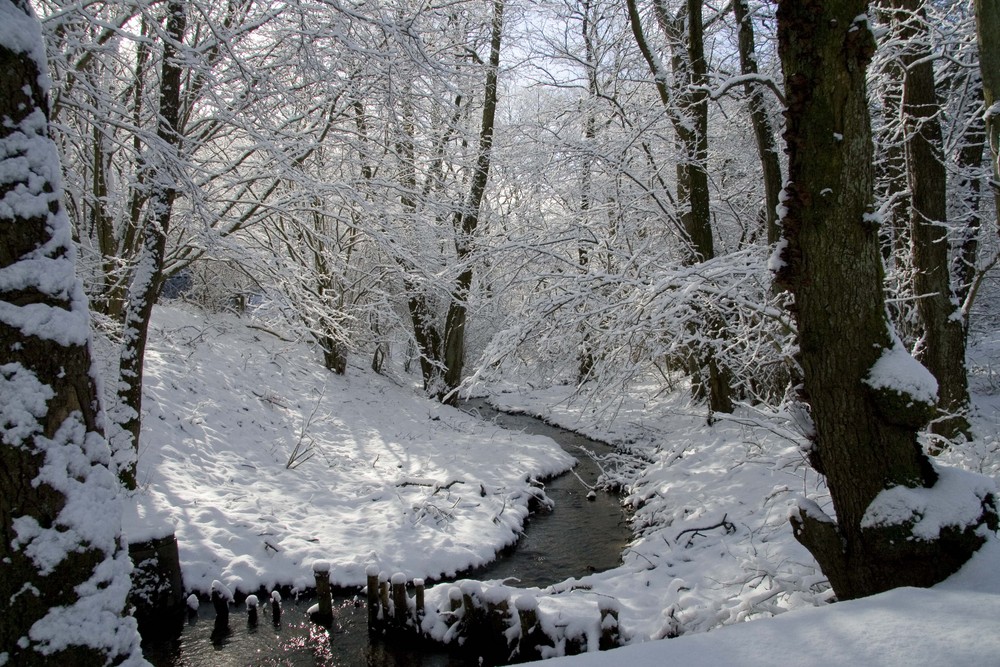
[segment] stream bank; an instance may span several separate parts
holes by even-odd
[[[216,665],[373,665],[389,667],[399,665],[463,665],[469,662],[436,645],[369,640],[364,602],[351,595],[341,595],[334,599],[335,619],[330,631],[309,621],[306,611],[314,601],[305,597],[284,601],[281,619],[276,625],[266,612],[255,627],[248,626],[245,605],[237,605],[231,612],[228,631],[216,631],[212,606],[204,602],[180,629],[178,635],[143,643],[146,658],[157,667]],[[500,580],[517,587],[544,587],[619,565],[622,551],[631,538],[628,517],[617,496],[602,492],[590,493],[601,471],[593,457],[610,453],[614,448],[527,416],[500,413],[479,399],[462,405],[465,410],[508,429],[551,437],[579,461],[574,470],[546,482],[544,491],[555,503],[555,510],[532,515],[518,543],[487,566],[462,574],[482,580]]]

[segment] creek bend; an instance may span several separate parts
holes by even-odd
[[[275,625],[264,609],[257,627],[248,628],[245,604],[238,604],[231,610],[228,631],[215,633],[213,605],[203,601],[197,614],[170,636],[144,639],[143,654],[155,667],[211,667],[228,665],[365,666],[375,667],[414,666],[452,666],[474,664],[436,645],[407,643],[400,645],[369,638],[363,597],[334,596],[335,621],[330,631],[309,621],[306,611],[313,603],[313,598],[285,599],[280,624]],[[618,566],[622,551],[631,538],[627,515],[617,496],[599,491],[591,501],[586,497],[600,474],[599,466],[587,452],[600,456],[612,452],[614,448],[526,415],[501,413],[482,400],[476,399],[463,403],[461,409],[512,430],[550,437],[579,461],[574,469],[546,482],[545,492],[555,503],[555,510],[532,515],[519,542],[488,565],[461,573],[459,577],[486,580],[506,580],[509,585],[542,587]]]

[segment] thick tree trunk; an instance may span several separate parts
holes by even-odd
[[[130,286],[123,337],[119,382],[115,420],[120,426],[127,442],[115,443],[119,456],[130,455],[121,467],[121,478],[127,488],[134,489],[136,485],[136,468],[141,426],[142,384],[145,350],[152,311],[161,285],[167,235],[177,191],[172,170],[176,168],[176,162],[170,165],[168,155],[161,155],[151,177],[153,191],[150,198],[139,257]],[[179,144],[180,87],[182,66],[178,58],[178,46],[183,40],[186,24],[186,8],[184,3],[175,1],[168,4],[166,31],[162,56],[158,138],[168,148],[167,153],[175,152]]]
[[[941,532],[937,538],[915,538],[910,520],[880,523],[865,517],[879,493],[895,487],[933,487],[938,477],[915,437],[934,401],[933,378],[900,347],[886,319],[882,286],[883,274],[877,222],[873,214],[873,151],[866,92],[866,70],[875,46],[867,21],[868,0],[781,0],[778,11],[779,52],[785,76],[787,106],[785,139],[789,162],[782,223],[785,246],[777,279],[794,294],[805,399],[810,403],[815,430],[810,458],[825,476],[836,514],[836,523],[814,506],[805,506],[791,519],[795,534],[817,560],[840,598],[860,597],[904,585],[932,585],[957,569],[984,540],[974,532],[983,523],[996,523],[992,495],[975,496],[984,508],[978,520]],[[926,377],[918,388],[898,390],[875,363],[892,365],[901,363],[903,372]]]
[[[44,52],[40,28],[25,1],[0,0],[0,15],[5,23],[0,39],[0,197],[6,202],[0,209],[0,270],[4,277],[0,292],[0,387],[3,434],[0,451],[0,655],[5,665],[67,665],[142,664],[135,621],[124,617],[130,564],[121,544],[121,503],[117,480],[109,468],[110,454],[104,437],[89,345],[88,304],[75,273],[75,250],[63,205],[57,149],[48,134]]]
[[[922,0],[893,0],[898,36],[906,45],[901,56],[903,74],[903,94],[902,107],[910,198],[911,251],[914,271],[914,291],[917,297],[917,310],[922,326],[922,335],[915,351],[917,357],[931,372],[938,381],[940,415],[932,424],[932,431],[947,439],[970,436],[967,414],[969,406],[965,360],[966,351],[964,326],[951,284],[947,224],[947,176],[942,153],[942,136],[933,63],[929,47],[924,45],[930,41]]]

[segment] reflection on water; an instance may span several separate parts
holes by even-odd
[[[328,629],[311,622],[306,613],[315,600],[304,598],[297,600],[285,600],[282,604],[283,610],[279,624],[273,624],[269,610],[263,609],[256,628],[248,625],[245,605],[237,605],[231,610],[228,627],[222,629],[215,627],[215,614],[211,604],[201,604],[197,615],[188,618],[178,638],[143,643],[144,656],[155,666],[225,667],[248,666],[260,667],[313,666],[321,667],[375,665],[386,667],[455,667],[467,663],[433,646],[425,646],[416,652],[411,644],[395,644],[377,639],[370,641],[367,629],[367,612],[363,606],[356,606],[352,599],[336,599],[334,626]]]
[[[147,638],[142,645],[145,657],[156,667],[338,666],[353,667],[452,667],[476,665],[478,661],[452,656],[436,645],[368,638],[366,609],[351,598],[335,598],[335,620],[330,630],[311,622],[306,613],[313,599],[283,600],[280,622],[273,624],[268,603],[262,606],[258,624],[251,628],[244,604],[233,607],[227,627],[216,628],[213,605],[203,601],[196,616],[186,620],[181,628],[162,632],[168,639]],[[476,579],[506,579],[510,585],[543,586],[615,567],[631,535],[626,523],[627,517],[616,496],[599,492],[594,500],[587,500],[588,486],[594,484],[601,470],[580,447],[600,455],[611,450],[605,445],[549,425],[529,416],[499,414],[480,400],[467,403],[465,408],[510,429],[551,437],[580,461],[574,471],[547,482],[545,491],[556,503],[554,512],[535,515],[516,549],[484,568],[464,574]]]

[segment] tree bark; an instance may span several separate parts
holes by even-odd
[[[163,47],[157,137],[166,146],[165,155],[158,156],[150,179],[153,187],[143,232],[141,249],[130,287],[124,328],[115,420],[122,428],[123,442],[114,444],[119,456],[128,457],[122,464],[120,474],[125,488],[134,489],[136,485],[136,471],[141,425],[143,366],[149,326],[153,308],[161,285],[166,243],[177,188],[173,172],[177,163],[169,158],[176,152],[180,142],[180,92],[182,68],[177,51],[183,41],[186,24],[186,3],[171,1],[167,7],[166,36]]]
[[[836,523],[812,505],[791,518],[796,538],[813,553],[840,599],[860,597],[904,585],[930,586],[955,571],[984,540],[974,532],[982,524],[997,525],[992,496],[981,497],[983,511],[977,524],[943,531],[937,539],[915,539],[911,523],[862,524],[870,505],[883,490],[895,487],[932,487],[939,477],[917,441],[916,433],[930,405],[915,394],[875,388],[868,383],[875,363],[890,350],[906,356],[887,321],[882,290],[883,272],[877,222],[873,215],[873,149],[866,90],[866,70],[876,45],[867,23],[868,0],[781,0],[778,10],[779,53],[784,71],[787,104],[785,140],[789,163],[782,222],[784,245],[777,280],[794,295],[805,399],[811,408],[815,431],[810,458],[825,476],[836,515]],[[909,358],[907,370],[918,370],[917,362]]]
[[[898,36],[904,45],[900,58],[903,72],[903,90],[902,109],[910,199],[911,252],[914,272],[913,283],[923,333],[915,348],[915,356],[931,371],[938,383],[940,416],[931,423],[932,431],[948,440],[971,437],[967,416],[969,405],[965,359],[966,351],[965,332],[957,300],[951,285],[947,220],[947,176],[942,153],[941,109],[938,100],[925,11],[921,0],[893,0],[894,16]]]
[[[41,31],[26,0],[2,1],[1,12],[19,37],[10,45],[0,34],[0,198],[6,202],[0,209],[0,269],[5,277],[0,292],[0,388],[3,435],[0,451],[0,651],[7,665],[41,665],[142,664],[135,621],[124,614],[130,565],[121,541],[121,504],[116,477],[109,469],[110,453],[102,431],[102,418],[89,345],[89,319],[87,302],[75,271],[75,255],[69,222],[64,209],[57,150],[48,133],[47,77]]]

